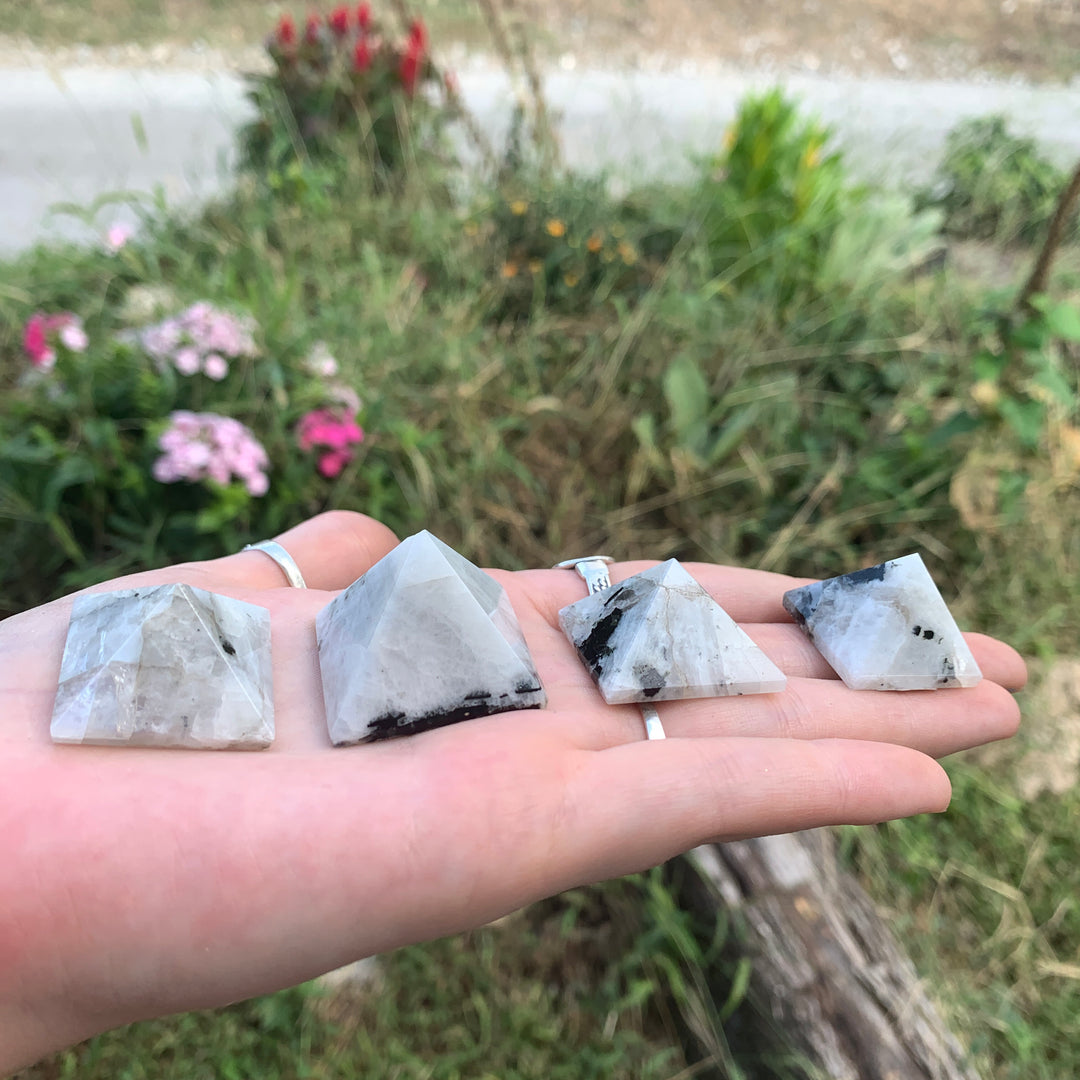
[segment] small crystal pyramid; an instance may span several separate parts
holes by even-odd
[[[79,596],[74,600],[51,724],[52,739],[59,743],[215,749],[259,749],[271,744],[274,734],[269,612],[264,608],[180,583]]]
[[[464,720],[509,710],[542,708],[547,700],[508,596],[496,581],[425,530],[403,541],[317,615],[316,625],[328,728],[335,746],[416,733]]]
[[[918,553],[786,592],[782,603],[847,686],[859,690],[912,690],[975,686],[982,675],[963,637]]]
[[[786,688],[786,677],[674,558],[566,607],[559,612],[560,624],[609,704],[779,692]]]

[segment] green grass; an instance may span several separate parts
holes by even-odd
[[[659,187],[612,199],[603,184],[518,172],[461,200],[442,169],[419,159],[389,186],[372,183],[355,156],[338,165],[294,163],[240,189],[193,220],[162,219],[118,257],[70,249],[38,250],[0,268],[0,511],[9,567],[0,595],[9,610],[127,568],[225,552],[327,506],[351,506],[383,518],[403,533],[424,524],[482,565],[548,565],[560,551],[604,549],[617,556],[680,555],[822,576],[919,548],[927,552],[961,620],[1048,659],[1080,650],[1080,489],[1063,434],[1077,423],[1076,407],[1051,410],[1039,445],[1024,447],[1001,417],[975,404],[971,358],[985,338],[986,289],[945,270],[920,269],[930,222],[848,190],[843,173],[774,133],[776,178],[756,193],[754,130],[746,130],[744,189],[709,165],[685,188]],[[571,895],[490,929],[385,957],[380,991],[322,999],[309,987],[216,1012],[139,1025],[59,1055],[24,1076],[133,1077],[673,1077],[700,1055],[721,1075],[796,1077],[798,1070],[736,1045],[750,1025],[736,1007],[726,1030],[715,1022],[732,984],[725,926],[691,926],[655,878]],[[948,1016],[990,1076],[1048,1078],[1080,1074],[1080,1046],[1070,1036],[1077,1007],[1075,791],[1022,801],[1012,769],[1042,721],[1036,711],[1011,756],[953,763],[957,797],[948,815],[845,833],[847,856],[893,918]],[[102,344],[129,326],[131,297],[146,286],[169,289],[177,306],[203,297],[251,311],[264,353],[238,383],[207,389],[202,405],[244,416],[271,450],[273,491],[198,531],[199,514],[222,510],[207,491],[118,482],[107,468],[100,486],[57,483],[48,463],[101,454],[86,428],[52,412],[23,385],[20,326],[35,308],[79,310],[97,347],[87,360],[92,395],[145,375],[138,360]],[[363,453],[337,480],[322,481],[299,459],[289,425],[315,391],[299,374],[303,355],[323,340],[362,399]],[[143,382],[114,421],[137,473],[148,471],[153,444],[135,436],[161,400]],[[53,459],[25,437],[44,416],[57,426]],[[682,1015],[706,1018],[701,1045],[689,1038]],[[1076,290],[1075,258],[1054,289]],[[1075,381],[1077,355],[1063,350],[1062,369]],[[804,188],[802,203],[786,196],[792,174]]]

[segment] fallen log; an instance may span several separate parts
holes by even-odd
[[[742,922],[745,949],[754,963],[748,994],[755,1007],[783,1028],[796,1050],[831,1080],[980,1080],[961,1045],[944,1023],[929,998],[912,963],[855,878],[838,866],[832,834],[825,829],[697,848],[688,857],[695,872],[685,883],[694,906],[722,904]]]

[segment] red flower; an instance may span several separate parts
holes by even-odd
[[[344,5],[340,5],[332,11],[328,18],[328,25],[336,37],[342,38],[348,34],[350,21],[350,13],[348,8]]]
[[[307,42],[313,44],[317,43],[319,39],[321,22],[319,16],[313,13],[308,16],[306,26],[305,37]]]
[[[421,19],[417,17],[411,24],[409,32],[409,46],[415,45],[416,49],[421,53],[426,52],[428,45],[428,36],[425,25]]]
[[[412,96],[415,92],[424,57],[423,50],[411,37],[410,41],[401,59],[399,73],[403,88],[408,95]]]
[[[357,42],[354,50],[353,63],[353,67],[355,71],[360,72],[366,71],[371,66],[372,58],[371,51],[365,38],[360,38]]]
[[[371,12],[370,3],[360,3],[357,9],[356,17],[357,23],[361,33],[367,33],[371,25]]]
[[[296,26],[292,16],[287,13],[282,15],[279,21],[276,32],[276,37],[278,44],[285,48],[290,48],[296,43]]]

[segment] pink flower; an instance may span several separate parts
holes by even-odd
[[[251,431],[234,419],[210,413],[198,414],[178,410],[170,416],[170,425],[160,436],[158,444],[164,455],[153,464],[152,475],[161,483],[171,483],[183,480],[194,482],[208,480],[223,486],[238,478],[252,496],[259,497],[269,491],[269,480],[265,471],[269,464],[268,456]]]
[[[216,381],[223,380],[228,371],[228,364],[219,354],[211,354],[206,357],[203,366],[203,370],[208,377]]]
[[[406,50],[401,59],[399,69],[399,75],[403,88],[408,96],[412,96],[415,92],[421,71],[424,57],[424,47],[422,37],[411,35]]]
[[[35,314],[27,321],[24,332],[24,348],[27,355],[35,367],[47,370],[51,369],[55,363],[56,357],[55,351],[49,347],[46,334],[46,316],[39,312]]]
[[[366,71],[371,67],[372,59],[372,55],[366,38],[362,37],[357,42],[354,50],[353,61],[353,67],[355,72],[362,72]]]
[[[88,338],[79,319],[72,317],[72,321],[66,322],[62,325],[59,331],[59,338],[61,342],[70,352],[83,353],[88,346]]]
[[[182,374],[188,376],[196,374],[201,368],[201,359],[198,350],[188,345],[177,350],[173,358],[176,369]]]
[[[279,21],[276,33],[278,43],[284,47],[289,48],[295,44],[296,38],[296,28],[294,20],[288,13],[282,15]]]
[[[48,371],[54,366],[57,358],[56,345],[62,345],[68,352],[81,353],[85,351],[89,343],[81,319],[73,313],[65,312],[49,315],[37,311],[28,321],[24,330],[24,350],[35,367]]]
[[[366,34],[371,26],[371,9],[369,3],[365,2],[359,4],[356,14],[356,20],[361,33]]]
[[[304,451],[320,450],[317,466],[321,474],[329,478],[337,476],[354,457],[352,447],[362,442],[364,437],[363,431],[357,423],[353,411],[324,408],[311,411],[303,416],[297,426],[296,437],[299,448]]]
[[[128,242],[134,234],[134,229],[130,224],[122,222],[115,222],[107,231],[105,243],[108,250],[113,253],[119,252]]]

